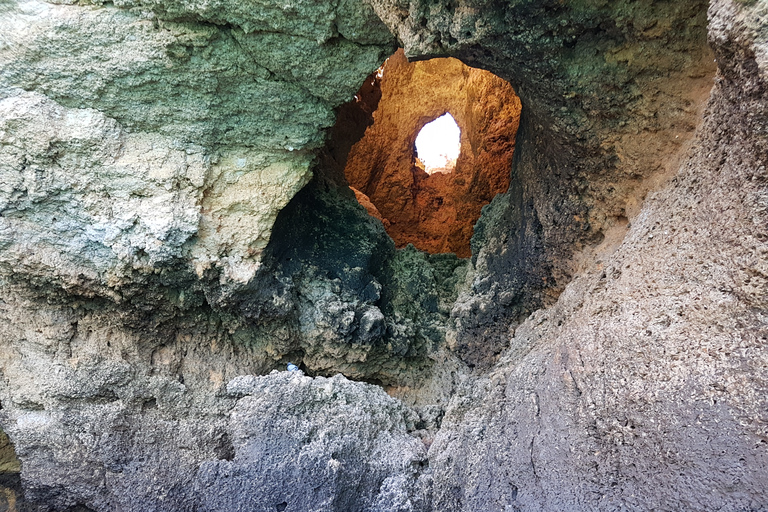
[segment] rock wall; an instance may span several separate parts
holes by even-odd
[[[284,9],[273,6],[247,18],[237,2],[213,4],[138,2],[86,5],[57,5],[34,2],[5,2],[1,20],[2,101],[3,263],[9,268],[24,260],[25,272],[112,298],[162,267],[179,266],[202,277],[206,272],[220,274],[224,285],[236,287],[254,277],[277,214],[311,177],[312,152],[324,143],[323,129],[334,125],[334,108],[349,100],[361,82],[393,50],[391,37],[368,7],[347,2],[333,8],[310,4]],[[302,82],[313,76],[310,89]]]
[[[15,454],[13,446],[5,433],[0,431],[0,473],[4,474],[7,473],[18,473],[20,470],[20,464]]]
[[[435,473],[436,510],[762,510],[768,501],[764,486],[766,461],[765,370],[768,353],[765,311],[766,194],[768,61],[766,55],[765,4],[713,2],[709,9],[711,42],[720,68],[702,124],[679,169],[667,184],[647,198],[621,245],[611,254],[603,254],[596,267],[570,282],[554,307],[536,312],[508,336],[509,346],[494,370],[454,398],[429,455]]]
[[[412,1],[260,3],[256,9],[236,2],[195,3],[160,1],[60,5],[31,1],[0,5],[0,224],[0,424],[14,444],[28,506],[44,510],[339,510],[760,510],[766,508],[767,291],[768,36],[766,3],[716,0],[705,2],[428,2]],[[365,91],[365,102],[345,103],[395,48],[387,26],[411,57],[451,56],[508,80],[523,101],[509,190],[487,206],[474,230],[471,260],[395,247],[382,225],[358,204],[343,175],[348,152],[372,122],[379,97],[375,87]],[[292,360],[308,374],[277,372]]]
[[[540,306],[552,304],[584,261],[594,262],[593,250],[602,242],[622,237],[647,192],[676,170],[679,153],[692,136],[711,86],[715,65],[706,41],[706,3],[521,2],[502,6],[474,0],[434,5],[429,2],[415,2],[407,9],[399,1],[373,1],[377,13],[400,39],[408,56],[418,58],[451,54],[473,67],[487,69],[510,82],[523,103],[510,188],[506,196],[498,197],[476,226],[473,242],[474,279],[453,310],[457,349],[469,365],[488,368],[507,343],[509,324],[518,322]]]

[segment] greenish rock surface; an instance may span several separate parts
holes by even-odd
[[[0,473],[18,473],[21,469],[20,463],[14,451],[13,446],[5,433],[0,430]]]
[[[118,288],[161,266],[185,267],[200,276],[210,268],[223,274],[222,283],[236,287],[254,277],[278,212],[311,177],[310,164],[335,119],[334,109],[350,99],[365,77],[379,66],[394,47],[384,28],[364,4],[273,6],[283,17],[264,12],[263,24],[238,18],[239,4],[225,5],[57,5],[40,2],[6,2],[0,24],[4,39],[0,48],[3,120],[4,194],[14,199],[3,205],[6,228],[15,232],[1,241],[7,245],[34,238],[40,250],[55,253],[68,264],[56,270],[65,283],[85,273],[95,294],[110,295],[104,288]],[[46,218],[29,218],[23,202],[30,195],[37,197],[37,212],[59,210]],[[98,207],[99,215],[93,214],[93,203],[109,203],[114,199],[132,202],[129,212]],[[76,238],[76,243],[43,242],[38,233],[49,231],[52,238]],[[152,221],[132,212],[151,209]],[[67,180],[86,182],[91,190],[83,190]],[[353,35],[365,26],[365,35]]]

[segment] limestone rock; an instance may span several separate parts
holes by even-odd
[[[0,421],[21,463],[25,497],[44,510],[173,511],[249,508],[312,510],[761,510],[766,508],[766,352],[768,128],[766,3],[724,0],[707,2],[442,2],[373,0],[371,5],[414,58],[451,55],[509,81],[523,102],[509,189],[486,207],[474,231],[472,259],[396,248],[381,223],[357,203],[342,173],[348,150],[371,122],[378,92],[365,88],[365,100],[340,106],[394,49],[368,7],[354,1],[261,3],[162,1],[53,4],[33,0],[0,5]],[[271,372],[291,360],[308,373]],[[330,376],[339,371],[370,384]]]
[[[494,370],[455,397],[429,454],[435,474],[435,507],[442,510],[684,509],[689,510],[758,510],[766,507],[765,392],[766,337],[765,294],[768,278],[765,266],[766,236],[754,227],[767,224],[764,203],[768,146],[765,59],[755,50],[765,44],[765,32],[755,38],[754,19],[764,6],[716,0],[710,9],[713,42],[719,65],[718,79],[697,137],[679,172],[661,191],[650,196],[617,252],[605,255],[599,267],[570,283],[554,307],[536,312],[509,335],[509,347]]]
[[[340,375],[328,379],[320,377],[313,379],[295,372],[281,372],[228,386],[240,396],[247,388],[248,395],[239,399],[231,414],[230,428],[235,457],[231,459],[203,463],[199,469],[198,480],[203,500],[202,510],[368,511],[406,511],[429,510],[418,481],[426,460],[426,450],[421,442],[408,434],[407,429],[413,427],[413,413],[375,386],[351,382]]]
[[[93,294],[131,282],[133,266],[145,274],[160,266],[182,265],[202,276],[209,268],[220,272],[222,285],[240,286],[254,277],[278,212],[311,177],[310,162],[334,120],[333,109],[350,98],[361,82],[390,53],[390,38],[367,6],[348,1],[334,7],[308,3],[286,10],[275,6],[261,11],[249,9],[248,21],[238,3],[213,4],[133,2],[116,5],[56,5],[35,1],[9,3],[3,7],[0,84],[8,122],[23,123],[3,128],[4,145],[10,145],[13,160],[3,163],[5,194],[20,197],[29,190],[29,173],[35,174],[37,210],[50,212],[46,218],[28,218],[31,213],[3,200],[3,209],[13,208],[16,219],[14,242],[25,240],[36,245],[42,262],[30,262],[28,273],[52,258],[64,260],[56,271],[66,283],[83,273]],[[41,234],[58,226],[71,240],[67,245],[44,239]],[[79,185],[56,182],[56,172],[81,180]],[[118,202],[111,215],[100,204],[110,204],[116,194]],[[99,189],[102,182],[121,193]],[[52,215],[54,209],[67,210],[67,215]],[[126,200],[131,204],[131,213],[122,210]],[[155,217],[147,227],[147,214],[144,209]],[[301,85],[312,76],[313,87]],[[4,261],[16,259],[13,250]],[[63,189],[61,198],[52,192]],[[117,170],[101,171],[105,165]]]

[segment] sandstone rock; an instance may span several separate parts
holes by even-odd
[[[467,290],[460,296],[454,316],[463,357],[470,365],[488,368],[505,345],[509,322],[517,323],[539,307],[552,304],[583,263],[594,261],[594,250],[613,232],[620,231],[637,216],[645,194],[677,170],[680,152],[690,140],[710,90],[715,67],[711,51],[706,44],[706,2],[663,4],[635,4],[555,2],[496,4],[471,0],[447,4],[374,0],[375,10],[402,42],[407,56],[417,58],[451,55],[474,67],[486,69],[509,81],[522,101],[523,109],[515,147],[516,155],[509,192],[482,216],[473,243],[474,275]]]
[[[509,84],[488,72],[467,67],[454,58],[408,63],[402,51],[397,51],[381,68],[379,81],[382,95],[373,118],[373,124],[351,150],[344,172],[351,186],[368,197],[388,222],[387,231],[399,248],[411,243],[416,247],[431,253],[454,253],[461,257],[469,257],[472,227],[480,216],[481,208],[497,194],[507,190],[521,103]],[[462,131],[460,156],[453,172],[428,175],[419,165],[413,144],[423,126],[447,112],[451,113]]]
[[[356,200],[365,208],[369,215],[381,221],[385,228],[388,228],[391,224],[388,219],[384,218],[381,213],[375,205],[371,202],[369,197],[363,193],[353,187],[350,187],[355,194]]]

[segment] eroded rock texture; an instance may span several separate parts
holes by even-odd
[[[245,20],[239,3],[210,4],[145,2],[77,6],[32,2],[6,2],[2,8],[2,61],[3,221],[3,264],[13,266],[23,256],[28,269],[46,279],[58,278],[64,286],[77,286],[81,280],[100,294],[137,283],[143,276],[185,260],[199,276],[209,270],[222,274],[225,285],[244,283],[253,277],[277,214],[310,178],[311,151],[324,143],[323,129],[334,124],[333,108],[350,99],[362,80],[391,52],[391,37],[372,12],[361,4],[265,7]],[[23,244],[35,245],[34,256]]]
[[[430,453],[436,481],[435,508],[455,510],[620,510],[762,510],[768,502],[764,484],[766,459],[765,370],[768,353],[766,322],[766,165],[768,161],[766,28],[758,21],[766,6],[715,2],[709,7],[711,41],[720,67],[704,119],[678,173],[662,189],[648,198],[620,247],[568,286],[555,307],[535,313],[510,335],[510,345],[494,372],[454,399]]]
[[[274,3],[150,1],[64,5],[31,1],[0,4],[0,422],[22,464],[21,480],[30,509],[111,511],[272,510],[302,511],[651,510],[761,510],[766,508],[768,323],[768,174],[768,7],[763,1],[625,2],[402,2],[398,0]],[[374,120],[380,91],[365,87],[362,102],[348,102],[394,47],[393,33],[410,57],[451,56],[508,80],[523,102],[509,189],[486,207],[474,229],[471,260],[396,247],[381,224],[358,203],[343,174],[348,152]],[[308,374],[279,372],[291,360]]]
[[[342,376],[310,378],[295,372],[278,372],[266,377],[241,377],[229,383],[226,389],[230,395],[241,396],[231,414],[233,452],[230,459],[204,463],[198,471],[199,490],[204,494],[202,510],[248,511],[253,510],[426,510],[425,497],[429,482],[420,473],[426,463],[426,451],[422,442],[408,433],[417,417],[398,401],[388,396],[378,387],[351,382]]]
[[[381,97],[373,117],[373,124],[349,154],[345,174],[351,186],[366,196],[375,206],[397,246],[402,247],[410,243],[419,249],[432,253],[454,253],[463,258],[470,257],[470,240],[482,207],[508,189],[515,136],[519,120],[520,102],[508,83],[488,72],[467,67],[454,58],[408,63],[402,51],[397,51],[381,69],[381,79],[376,79],[381,90]],[[452,173],[427,174],[417,160],[414,141],[424,125],[447,112],[453,116],[461,130],[461,152]]]
[[[447,5],[415,2],[407,12],[398,2],[374,2],[378,13],[399,37],[408,56],[455,55],[471,66],[488,69],[511,83],[523,103],[511,185],[507,195],[497,198],[475,228],[473,251],[476,273],[471,289],[461,296],[453,313],[458,332],[457,347],[469,364],[487,366],[506,344],[508,326],[542,305],[551,304],[580,265],[582,254],[603,241],[612,229],[620,232],[638,212],[638,204],[661,175],[676,170],[675,155],[694,132],[700,108],[710,89],[714,63],[706,41],[706,2],[685,3],[525,2],[492,7],[488,3],[470,1]]]

